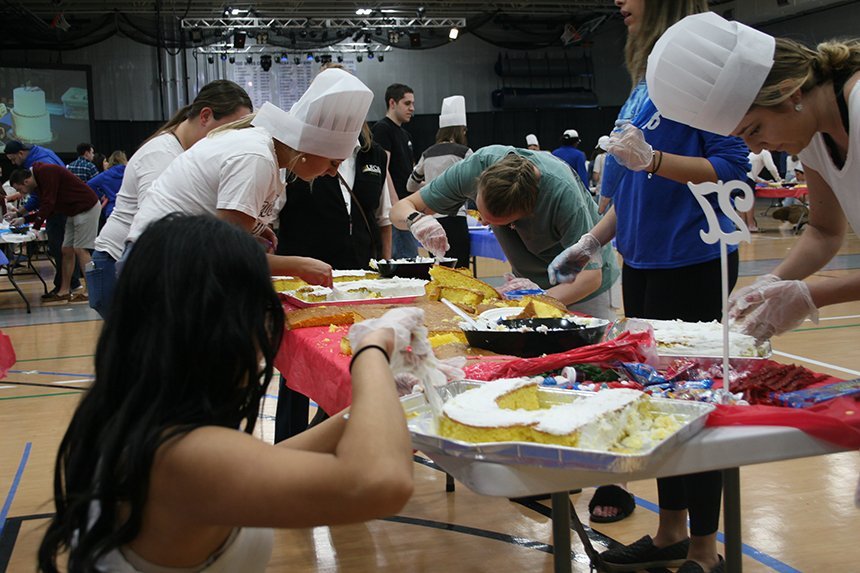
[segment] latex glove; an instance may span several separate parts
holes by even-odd
[[[588,263],[595,254],[599,252],[601,246],[598,240],[591,234],[587,233],[581,237],[577,243],[567,248],[554,258],[548,268],[549,281],[552,285],[572,282]]]
[[[742,324],[742,331],[762,341],[797,327],[808,317],[817,323],[819,314],[806,283],[794,280],[776,282],[766,286],[756,293],[749,296],[754,302],[760,298],[760,305],[747,315]]]
[[[332,287],[333,282],[331,265],[316,259],[305,257],[299,257],[300,261],[297,269],[292,273],[310,284]]]
[[[25,219],[22,217],[18,217],[10,220],[10,227],[14,228],[15,227],[20,227],[25,225],[26,223]]]
[[[641,171],[646,169],[651,165],[654,153],[651,145],[646,142],[642,131],[631,124],[626,124],[620,128],[615,130],[610,135],[610,140],[607,146],[607,150],[622,165],[633,171]]]
[[[364,343],[365,338],[372,332],[382,329],[390,329],[393,337],[389,350],[391,354],[405,351],[411,345],[413,338],[413,333],[419,329],[424,328],[424,311],[418,308],[410,307],[399,307],[388,311],[383,316],[353,324],[349,331],[348,336],[351,348],[355,350],[359,349]]]
[[[462,380],[465,376],[463,368],[466,363],[466,357],[452,357],[452,358],[437,360],[436,365],[437,369],[444,375],[447,381]],[[424,391],[423,385],[420,379],[410,372],[402,372],[394,376],[394,377],[399,396],[403,396],[420,391]]]
[[[508,292],[520,290],[542,290],[537,284],[527,278],[517,277],[510,273],[505,273],[506,282],[495,289],[498,293],[503,295]]]
[[[766,287],[776,282],[781,281],[781,278],[773,274],[767,274],[760,277],[752,284],[734,291],[728,299],[729,311],[728,309],[729,318],[734,321],[738,321],[755,309],[763,300],[760,296],[761,291]]]
[[[415,238],[429,251],[436,257],[442,257],[450,248],[446,233],[444,229],[438,221],[433,216],[425,215],[417,220],[410,226],[410,230]]]

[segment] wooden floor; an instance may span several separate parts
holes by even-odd
[[[446,494],[444,475],[430,464],[415,463],[416,494],[398,517],[359,525],[278,532],[269,571],[388,572],[452,571],[457,572],[552,571],[551,530],[547,504],[524,504],[476,495],[458,483],[455,493]],[[88,386],[93,372],[92,355],[101,324],[85,309],[61,308],[46,314],[38,301],[42,286],[30,281],[24,285],[34,308],[33,325],[8,327],[32,320],[22,313],[23,306],[16,294],[0,293],[0,328],[12,338],[19,362],[0,385],[0,512],[0,573],[34,571],[34,556],[51,507],[52,470],[56,448],[82,390]],[[860,454],[851,453],[741,468],[745,551],[744,567],[747,572],[860,571],[860,511],[853,506],[853,493],[860,467]],[[860,377],[860,302],[825,308],[819,325],[807,323],[795,331],[773,340],[778,360],[798,363],[844,378]],[[639,505],[632,517],[619,523],[596,526],[591,534],[599,550],[609,539],[627,543],[656,530],[656,483],[645,481],[631,484]],[[766,232],[755,235],[752,244],[742,246],[742,271],[766,272],[793,247],[796,237],[765,221]],[[860,267],[860,240],[851,234],[838,258],[841,269],[822,271],[819,276],[836,276]],[[268,399],[262,414],[262,439],[271,439],[275,400]],[[581,517],[586,518],[591,489],[571,497]],[[589,571],[578,541],[574,541],[575,571]],[[501,274],[498,262],[480,261],[479,274]],[[749,284],[755,276],[745,276],[739,284]]]

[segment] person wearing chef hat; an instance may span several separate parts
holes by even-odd
[[[527,149],[535,151],[541,151],[540,146],[538,138],[535,134],[527,134],[525,139],[527,145]]]
[[[580,138],[578,132],[574,129],[568,129],[563,132],[560,146],[551,152],[552,154],[570,165],[586,186],[589,184],[589,179],[585,153],[578,149]]]
[[[629,32],[625,52],[634,87],[619,116],[618,127],[610,134],[601,193],[613,200],[613,204],[595,227],[553,261],[548,269],[552,282],[561,283],[574,279],[592,254],[615,238],[617,249],[624,259],[622,274],[623,303],[626,316],[659,319],[678,319],[691,322],[719,320],[722,314],[720,246],[703,243],[699,230],[708,228],[710,222],[686,183],[726,181],[744,178],[748,167],[747,148],[740,139],[711,133],[663,117],[652,102],[644,77],[653,70],[646,59],[656,41],[674,23],[691,14],[705,12],[709,8],[705,0],[615,0]],[[716,534],[719,526],[722,480],[720,471],[658,479],[660,519],[656,536],[646,536],[631,545],[607,551],[601,557],[615,571],[629,571],[657,567],[679,567],[681,573],[723,572],[723,560],[717,555]],[[628,511],[633,501],[625,490],[600,488],[589,505],[592,521],[608,521]],[[737,247],[731,247],[728,261],[730,289],[735,284],[739,263]],[[731,229],[728,215],[718,216],[722,228]]]
[[[598,142],[593,151],[590,160],[590,177],[589,182],[594,194],[599,196],[600,192],[600,187],[604,165],[606,157],[606,147],[609,142],[609,136],[603,135],[598,140]]]
[[[465,98],[460,95],[454,95],[443,99],[435,143],[424,151],[407,181],[407,190],[411,193],[417,192],[426,184],[433,180],[449,167],[470,156],[473,152],[468,146],[466,133],[467,124]],[[444,256],[456,258],[458,267],[468,267],[470,255],[470,241],[466,216],[465,202],[454,215],[446,215],[438,214],[434,216],[443,228],[448,238],[449,247]]]
[[[855,127],[860,125],[860,40],[823,42],[813,50],[789,39],[777,39],[742,24],[725,20],[714,13],[684,19],[669,30],[650,56],[648,83],[655,102],[663,114],[708,130],[742,137],[754,152],[766,148],[798,155],[804,167],[810,205],[808,227],[786,259],[770,272],[730,297],[730,316],[741,323],[743,331],[761,340],[789,331],[808,318],[817,323],[820,307],[860,299],[860,273],[808,283],[802,281],[830,261],[842,244],[848,226],[860,234],[860,131]],[[693,58],[708,65],[679,69],[673,82],[667,80],[668,71]],[[694,95],[682,88],[695,82],[700,87]]]
[[[266,101],[257,113],[217,129],[175,160],[153,184],[131,226],[128,241],[133,242],[150,223],[174,212],[190,214],[210,213],[252,232],[273,251],[277,240],[269,224],[278,215],[276,204],[284,192],[285,181],[280,175],[280,169],[286,169],[291,176],[309,181],[323,174],[336,175],[339,164],[351,155],[374,94],[359,80],[344,70],[329,69],[319,73],[307,90],[288,112]],[[309,283],[330,286],[332,282],[331,265],[312,258],[269,254],[270,271],[274,275],[289,275],[301,277]]]

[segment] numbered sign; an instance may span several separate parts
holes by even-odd
[[[742,241],[751,242],[751,236],[748,228],[738,213],[746,211],[754,207],[754,193],[745,181],[734,180],[726,183],[720,182],[715,183],[707,182],[698,184],[688,183],[688,186],[704,212],[709,228],[700,230],[700,235],[703,241],[708,244],[720,243],[722,294],[723,356],[723,394],[726,399],[730,393],[729,360],[728,288],[727,244],[738,244]],[[712,194],[716,194],[717,204],[721,212],[733,223],[736,229],[722,229],[715,206],[709,199]],[[733,191],[740,191],[735,196],[734,205],[732,201]]]

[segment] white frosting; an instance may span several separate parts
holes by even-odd
[[[51,140],[50,117],[47,110],[44,91],[37,87],[18,87],[13,90],[13,106],[12,115],[14,123],[16,137],[23,141],[33,143],[43,143]]]
[[[548,410],[515,410],[503,409],[498,406],[497,400],[501,397],[518,389],[532,385],[537,387],[539,378],[513,378],[511,379],[501,379],[487,383],[458,395],[449,400],[444,404],[443,411],[449,418],[463,424],[475,427],[504,427],[526,425],[530,425],[536,422],[538,413],[546,413]]]
[[[374,271],[359,269],[357,270],[333,270],[332,273],[333,278],[336,278],[348,276],[365,276],[373,274],[378,274]]]
[[[637,400],[643,399],[643,393],[637,390],[629,389],[617,389],[613,390],[605,390],[587,398],[579,399],[571,403],[552,407],[540,418],[536,427],[538,431],[558,435],[565,435],[573,432],[604,417],[615,426],[623,429],[624,425],[616,426],[617,420],[607,416],[611,413],[619,413]]]
[[[400,278],[392,278],[390,279],[363,279],[355,281],[340,282],[335,285],[335,289],[318,286],[307,286],[287,293],[298,298],[305,299],[309,296],[326,296],[325,301],[339,301],[394,298],[424,295],[427,280]]]
[[[693,356],[718,356],[723,354],[723,335],[722,326],[718,321],[706,322],[686,322],[678,320],[653,320],[649,319],[645,321],[653,327],[656,342],[660,354],[671,354]],[[754,357],[760,354],[754,337],[738,332],[730,330],[729,335],[729,355],[739,357]]]
[[[45,93],[41,88],[21,86],[13,89],[13,108],[19,116],[33,117],[42,116],[47,114],[47,110]]]

